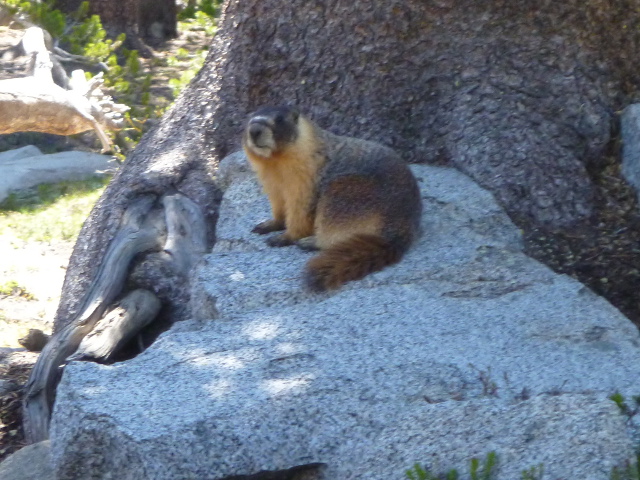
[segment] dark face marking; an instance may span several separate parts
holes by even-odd
[[[285,106],[275,107],[267,106],[259,109],[252,115],[249,121],[247,129],[248,133],[255,145],[260,146],[261,137],[264,136],[265,129],[270,129],[277,148],[280,148],[294,141],[297,137],[297,124],[299,116],[299,112],[295,107]]]
[[[261,122],[252,122],[248,125],[248,133],[250,137],[254,144],[259,147],[264,147],[268,145],[263,145],[264,141],[263,138],[266,131],[270,126],[266,125]]]

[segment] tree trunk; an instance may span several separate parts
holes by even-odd
[[[89,5],[91,14],[99,16],[104,27],[110,37],[114,38],[123,32],[126,36],[124,44],[130,49],[138,51],[140,55],[146,58],[151,57],[151,51],[142,39],[143,33],[140,29],[140,6],[141,0],[124,0],[120,1],[110,0],[90,0]]]
[[[125,33],[134,43],[133,47],[140,48],[135,43],[139,37],[157,41],[177,37],[177,9],[176,0],[89,0],[90,13],[100,16],[103,25],[111,37],[115,37],[121,33]],[[81,4],[81,0],[56,0],[56,7],[67,13],[76,11]]]
[[[175,38],[177,35],[177,6],[175,0],[140,0],[139,19],[139,23],[138,28],[141,35],[145,38],[156,41],[165,40],[169,38]]]
[[[109,0],[89,0],[90,13],[100,16],[103,25],[109,34],[114,37],[121,33],[137,35],[139,32],[139,6],[140,0],[123,0],[119,1]]]
[[[89,0],[90,13],[99,16],[104,27],[110,37],[114,38],[121,33],[125,33],[127,37],[125,43],[128,48],[138,50],[141,55],[148,57],[152,53],[146,43],[153,45],[177,36],[177,5],[175,0]],[[83,0],[56,0],[54,5],[62,11],[67,13],[76,12]]]
[[[72,13],[79,9],[81,5],[84,0],[55,0],[54,5],[55,7],[63,12],[68,13]]]
[[[274,0],[235,0],[225,2],[218,32],[203,69],[158,126],[147,133],[103,195],[83,227],[70,262],[54,327],[54,335],[76,318],[127,208],[142,195],[160,196],[175,190],[193,200],[206,219],[208,246],[212,245],[220,190],[214,179],[219,159],[239,148],[242,125],[248,113],[263,104],[295,104],[324,128],[333,132],[376,140],[396,149],[407,161],[449,164],[457,167],[491,190],[512,216],[537,224],[564,228],[590,214],[593,191],[587,168],[599,161],[609,141],[616,110],[623,105],[625,96],[639,84],[633,62],[640,43],[637,26],[640,0],[580,0],[525,2],[518,0],[391,0],[380,3],[357,0],[290,1],[285,8]],[[162,301],[164,315],[173,321],[188,317],[186,275],[157,267],[150,256],[138,258],[131,287],[152,290]],[[103,0],[101,5],[113,7],[113,3]]]

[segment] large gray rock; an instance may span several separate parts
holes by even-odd
[[[0,152],[0,164],[7,162],[11,160],[16,160],[38,156],[43,155],[43,154],[36,146],[30,145],[25,146],[14,149],[2,152]]]
[[[53,183],[65,180],[81,180],[94,176],[109,173],[114,173],[118,165],[113,157],[86,152],[76,151],[62,152],[54,154],[43,155],[36,147],[24,147],[16,150],[0,153],[0,202],[6,199],[10,193],[31,188],[44,183]]]
[[[0,465],[0,480],[55,480],[54,471],[51,463],[50,448],[50,442],[47,440],[23,448],[5,459]]]
[[[301,271],[310,254],[293,247],[270,249],[250,229],[268,216],[268,204],[239,155],[232,157],[220,178],[229,185],[221,209],[216,246],[198,268],[192,300],[196,319],[176,325],[143,354],[126,363],[109,366],[75,362],[67,367],[60,384],[52,424],[53,457],[59,479],[225,479],[262,472],[283,472],[302,465],[318,467],[308,478],[334,480],[400,480],[415,462],[466,471],[470,458],[496,450],[500,463],[498,480],[515,480],[523,469],[544,463],[545,479],[608,480],[612,467],[633,457],[634,443],[616,406],[606,397],[617,390],[629,396],[640,393],[640,339],[637,329],[611,305],[571,278],[558,275],[523,254],[520,233],[499,208],[491,195],[455,170],[425,166],[412,166],[420,184],[425,208],[422,238],[400,263],[331,294],[313,295],[301,290]]]

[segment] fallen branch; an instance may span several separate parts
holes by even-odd
[[[111,143],[100,124],[92,114],[92,106],[86,98],[77,95],[58,86],[53,83],[47,84],[34,77],[0,80],[0,134],[6,134],[27,131],[66,135],[81,133],[91,129],[95,130],[101,142],[103,152],[111,150]]]
[[[164,236],[158,215],[149,215],[155,200],[155,196],[142,196],[125,213],[119,230],[108,249],[98,273],[79,310],[79,314],[62,329],[54,333],[40,355],[32,371],[26,387],[24,403],[24,428],[26,440],[31,444],[48,438],[50,416],[61,367],[69,356],[75,352],[85,336],[90,333],[98,321],[120,293],[127,276],[129,265],[134,256],[152,248],[159,248]]]
[[[185,195],[178,193],[163,196],[158,203],[153,195],[139,197],[125,213],[118,231],[106,252],[99,270],[74,318],[51,337],[35,364],[26,387],[23,416],[26,441],[33,443],[48,438],[50,416],[57,383],[64,364],[72,360],[94,359],[104,361],[112,357],[125,343],[156,318],[160,308],[160,300],[148,290],[138,289],[128,294],[105,316],[106,312],[121,293],[130,274],[130,264],[137,254],[151,250],[158,250],[146,257],[145,262],[157,277],[167,270],[172,278],[180,278],[186,285],[191,269],[206,251],[206,224],[200,207]],[[160,204],[162,208],[152,208]]]
[[[0,134],[31,131],[64,135],[70,135],[94,130],[100,139],[103,152],[111,150],[113,145],[104,130],[121,129],[123,122],[123,113],[129,108],[122,104],[117,104],[99,89],[103,81],[101,74],[96,76],[88,83],[84,77],[84,72],[77,69],[65,83],[70,89],[66,89],[53,83],[52,71],[56,65],[46,47],[44,31],[36,27],[27,29],[22,41],[24,51],[32,57],[32,76],[10,79],[0,81]]]
[[[167,238],[163,252],[169,255],[175,271],[186,275],[206,251],[206,228],[205,221],[199,206],[183,194],[176,194],[163,196],[162,202],[165,210],[165,219],[167,227]]]
[[[107,65],[103,62],[96,62],[89,58],[79,55],[72,54],[54,45],[52,51],[53,57],[62,64],[70,66],[72,65],[91,72],[99,71],[104,72],[108,71]],[[119,45],[115,45],[111,47],[114,49]]]
[[[67,361],[82,360],[108,361],[116,353],[143,328],[151,322],[157,315],[161,306],[159,299],[150,291],[142,289],[138,289],[131,292],[119,302],[117,306],[106,315],[81,342],[76,353],[69,357]]]

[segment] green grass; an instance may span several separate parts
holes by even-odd
[[[4,283],[5,284],[0,284],[0,296],[17,296],[22,297],[28,300],[33,300],[35,299],[34,295],[29,292],[26,288],[18,284],[15,280],[11,280]],[[2,315],[0,315],[0,319],[4,319]]]
[[[0,234],[11,234],[21,240],[28,241],[39,241],[48,242],[54,240],[63,240],[70,241],[75,240],[81,228],[91,209],[102,193],[110,179],[97,177],[83,181],[66,181],[61,183],[40,185],[34,190],[12,194],[0,205]]]
[[[492,451],[487,454],[483,462],[475,457],[470,460],[470,474],[471,480],[492,480],[495,475],[497,461],[497,457],[496,453]],[[458,470],[453,469],[445,473],[435,473],[419,464],[415,464],[413,468],[406,471],[406,475],[409,480],[460,480]]]
[[[522,480],[541,480],[544,475],[544,465],[540,464],[527,469],[522,471]]]
[[[470,480],[493,480],[497,474],[496,467],[498,459],[496,453],[492,451],[488,453],[484,461],[474,458],[470,459]],[[406,470],[406,477],[410,480],[462,480],[457,470],[453,469],[446,472],[436,472],[416,462],[413,468]],[[640,480],[640,453],[637,453],[634,460],[625,462],[623,465],[615,467],[611,470],[610,477],[611,480]],[[521,471],[520,480],[542,480],[544,476],[544,465],[540,464]],[[620,395],[616,393],[614,401],[619,405],[624,402],[624,398]]]

